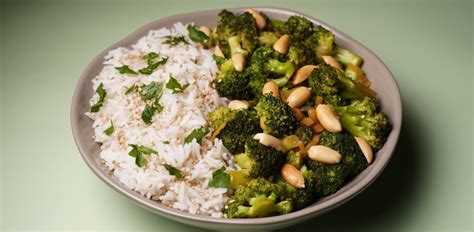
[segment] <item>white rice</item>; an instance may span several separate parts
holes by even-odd
[[[85,113],[94,120],[95,141],[101,144],[100,156],[105,166],[126,186],[150,199],[158,201],[167,206],[191,213],[216,217],[224,217],[220,211],[227,199],[225,188],[211,188],[207,186],[212,176],[212,172],[224,166],[233,170],[236,166],[230,154],[218,139],[211,143],[209,135],[203,138],[201,145],[195,142],[184,144],[184,139],[194,129],[205,125],[208,112],[227,104],[227,100],[220,97],[211,86],[211,81],[218,70],[210,51],[203,49],[201,45],[192,43],[187,34],[186,25],[177,22],[171,30],[166,28],[149,31],[148,35],[142,38],[130,49],[121,47],[111,51],[105,57],[104,67],[100,74],[92,80],[94,91],[102,82],[107,94],[103,105],[98,113]],[[145,105],[136,92],[125,96],[125,92],[130,86],[148,84],[153,81],[167,83],[171,74],[182,84],[190,83],[189,87],[182,93],[172,94],[171,90],[163,88],[163,94],[159,102],[164,108],[161,113],[155,113],[152,124],[146,125],[140,117]],[[150,75],[131,76],[126,74],[121,74],[114,68],[127,64],[133,71],[148,66],[141,57],[151,52],[159,53],[160,57],[169,57],[166,64],[158,68]],[[127,144],[138,144],[157,150],[160,154],[145,156],[149,162],[142,168],[136,166],[134,158],[128,155],[131,148]],[[184,36],[190,44],[181,43],[177,45],[162,44],[164,36]],[[184,177],[179,181],[165,169],[163,164],[168,164],[180,169]],[[108,137],[104,132],[110,125],[111,120],[116,131]],[[95,93],[90,101],[91,105],[97,103],[98,97]]]

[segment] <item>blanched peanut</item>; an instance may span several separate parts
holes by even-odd
[[[338,152],[328,147],[320,145],[316,145],[309,148],[308,153],[309,158],[315,161],[316,161],[328,164],[335,164],[340,163],[342,158],[341,154]]]
[[[265,28],[266,24],[266,20],[262,17],[260,13],[257,12],[253,9],[249,8],[244,11],[250,13],[254,18],[256,22],[258,29],[261,30]]]
[[[289,106],[293,108],[295,108],[299,107],[303,105],[308,101],[311,96],[311,91],[309,88],[305,87],[299,87],[292,91],[291,93],[286,100]]]
[[[296,188],[303,188],[305,187],[304,178],[300,171],[297,168],[290,164],[284,164],[284,165],[281,170],[281,175],[285,180],[285,181]]]
[[[275,50],[282,54],[286,54],[288,51],[290,44],[290,39],[289,35],[286,34],[282,36],[274,43],[273,47],[274,49]]]
[[[342,128],[341,124],[334,114],[330,107],[324,104],[320,104],[316,107],[316,111],[318,120],[324,128],[325,129],[330,132],[338,132],[342,131]]]
[[[276,83],[272,80],[269,80],[263,87],[262,94],[264,94],[264,95],[271,92],[273,96],[278,97],[280,96],[279,89]]]
[[[260,143],[266,146],[272,147],[277,150],[279,151],[283,151],[285,150],[283,145],[281,141],[275,137],[271,135],[263,133],[258,133],[252,138],[259,141]]]
[[[293,85],[297,85],[300,83],[301,83],[307,79],[308,79],[313,70],[319,66],[313,65],[305,65],[298,69],[294,76],[293,77],[292,83]]]
[[[223,57],[225,57],[223,53],[219,47],[220,46],[215,46],[214,51],[214,55],[221,57],[225,58]]]
[[[343,71],[341,66],[337,60],[336,60],[331,56],[322,56],[323,60],[329,65],[334,68],[335,68],[342,72]]]
[[[368,143],[367,142],[367,141],[362,138],[358,137],[355,137],[356,140],[360,148],[366,159],[369,164],[372,163],[373,159],[373,153],[372,149]]]
[[[234,67],[237,71],[242,72],[244,70],[245,66],[245,58],[243,54],[241,53],[236,53],[232,55],[232,60]]]
[[[234,110],[243,109],[247,109],[250,105],[251,104],[247,101],[243,100],[233,100],[229,102],[228,107],[230,109]]]
[[[205,26],[202,26],[198,29],[201,31],[207,36],[210,38],[212,34],[212,32],[210,28]]]

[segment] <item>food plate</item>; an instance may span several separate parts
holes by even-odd
[[[315,25],[321,25],[330,30],[335,34],[338,46],[348,49],[361,56],[364,61],[363,68],[372,83],[372,88],[378,93],[377,98],[381,101],[382,109],[390,119],[392,130],[384,146],[377,154],[373,164],[348,183],[335,194],[320,199],[312,205],[300,210],[285,215],[262,218],[246,219],[236,219],[216,218],[190,214],[160,204],[155,201],[150,200],[120,183],[116,177],[112,176],[101,162],[99,145],[93,139],[94,131],[92,127],[93,122],[84,113],[89,111],[90,107],[89,101],[94,93],[91,80],[98,75],[103,67],[104,56],[111,50],[120,47],[129,47],[150,30],[166,27],[172,27],[175,22],[190,23],[215,27],[217,16],[221,9],[188,13],[168,17],[154,21],[140,28],[118,42],[107,48],[96,56],[89,64],[83,72],[76,86],[71,107],[71,125],[76,144],[85,162],[98,177],[114,189],[141,206],[164,217],[187,224],[210,229],[274,229],[292,225],[317,216],[346,202],[369,186],[381,173],[389,161],[395,148],[399,136],[402,119],[402,109],[400,93],[395,80],[389,70],[379,58],[367,48],[348,36],[329,25],[312,17],[290,10],[266,7],[255,7],[256,11],[261,11],[273,18],[284,20],[293,15],[299,15],[309,18]],[[245,8],[232,8],[228,11],[237,12],[243,12]]]

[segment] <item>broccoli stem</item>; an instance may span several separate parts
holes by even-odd
[[[285,76],[272,80],[280,87],[284,86],[289,80],[293,74],[294,72],[294,67],[291,61],[281,62],[276,59],[271,59],[264,65],[266,65],[266,69],[275,74],[283,75]]]
[[[351,51],[338,47],[336,47],[335,50],[335,59],[346,66],[350,64],[358,66],[360,66],[362,62],[362,58],[360,57],[356,54],[351,52]]]

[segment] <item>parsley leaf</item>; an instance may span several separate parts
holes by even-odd
[[[212,55],[213,59],[216,63],[218,65],[224,64],[223,63],[227,60],[223,57],[215,55]]]
[[[138,90],[139,86],[135,85],[132,86],[126,90],[125,95],[127,95]]]
[[[182,85],[171,75],[170,74],[170,78],[167,84],[166,83],[166,88],[171,89],[173,94],[181,92],[185,90],[189,85],[189,84]]]
[[[129,68],[129,66],[125,65],[124,65],[120,67],[115,67],[115,69],[119,71],[120,74],[137,74],[137,72]]]
[[[95,92],[99,95],[99,100],[92,106],[90,111],[93,112],[98,112],[99,110],[103,105],[106,94],[103,83],[101,83],[97,88]]]
[[[203,32],[199,30],[195,27],[191,25],[189,25],[187,26],[188,34],[189,38],[193,41],[199,43],[205,42],[205,41],[209,40],[209,37]]]
[[[114,133],[115,129],[112,120],[111,122],[111,126],[109,127],[105,130],[104,129],[104,133],[108,136],[112,135]]]
[[[208,186],[209,187],[222,188],[231,188],[231,182],[230,175],[225,172],[225,168],[223,165],[221,168],[217,170],[212,173],[212,179],[209,181]]]
[[[132,147],[132,149],[129,153],[129,157],[130,156],[135,158],[135,162],[138,167],[142,167],[148,163],[147,159],[143,156],[145,155],[156,154],[158,155],[158,152],[150,148],[136,144],[130,144],[128,145]]]
[[[165,57],[155,63],[151,62],[148,59],[148,66],[139,70],[140,73],[148,75],[152,73],[153,73],[153,71],[161,65],[164,65],[167,61],[170,58],[166,57]]]
[[[148,125],[151,124],[152,118],[156,110],[152,105],[145,105],[145,107],[141,115],[141,119]]]
[[[147,54],[148,55],[143,56],[143,59],[147,60],[147,64],[149,65],[153,64],[153,59],[157,58],[160,55],[154,52],[151,52]]]
[[[178,178],[178,180],[182,178],[183,176],[182,177],[182,172],[178,169],[174,167],[173,166],[168,164],[165,164],[163,165],[168,172],[172,175],[176,177],[177,180]]]
[[[200,144],[202,140],[202,139],[209,131],[207,130],[202,127],[194,129],[187,137],[186,137],[184,142],[185,144],[190,143],[194,140],[192,139],[196,139],[196,142]]]
[[[159,82],[154,82],[154,81],[149,84],[141,87],[140,96],[141,94],[142,100],[158,99],[161,97],[163,90],[163,83]]]
[[[177,45],[177,44],[182,43],[189,44],[189,42],[185,40],[184,36],[178,36],[180,37],[174,36],[165,36],[164,38],[168,39],[162,43],[164,44]]]

